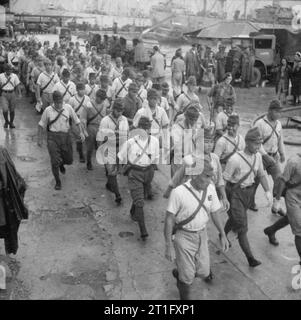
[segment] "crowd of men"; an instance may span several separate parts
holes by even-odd
[[[225,252],[232,246],[227,237],[230,231],[237,233],[239,244],[251,268],[261,264],[252,252],[247,235],[248,229],[247,209],[258,211],[255,199],[256,188],[261,184],[273,213],[282,216],[280,221],[264,230],[271,244],[278,245],[275,232],[290,223],[295,239],[296,247],[301,259],[301,154],[288,160],[283,173],[280,164],[286,162],[280,118],[282,106],[279,100],[272,100],[265,116],[256,121],[244,137],[239,133],[240,119],[235,110],[236,94],[232,84],[233,77],[231,72],[222,72],[219,66],[217,82],[208,93],[210,105],[210,118],[206,116],[198,94],[198,76],[192,73],[195,69],[186,64],[186,69],[181,69],[180,55],[176,54],[173,65],[177,67],[178,76],[172,79],[179,82],[179,73],[186,77],[185,86],[178,91],[171,89],[163,74],[153,73],[158,63],[162,69],[162,60],[159,51],[155,46],[150,70],[141,70],[125,64],[119,56],[113,62],[110,55],[87,47],[85,53],[80,52],[78,45],[73,43],[51,46],[46,42],[43,47],[33,40],[18,45],[11,43],[8,48],[2,46],[3,71],[0,75],[1,91],[1,105],[3,109],[4,127],[14,129],[14,111],[16,104],[16,89],[21,96],[20,83],[24,85],[33,105],[42,116],[38,124],[38,146],[43,145],[43,131],[47,131],[47,143],[56,190],[62,190],[60,175],[66,175],[66,165],[73,164],[73,145],[75,143],[80,163],[86,163],[87,170],[93,170],[93,157],[95,150],[97,162],[103,164],[107,178],[106,189],[115,195],[116,205],[123,203],[118,184],[118,175],[122,173],[128,177],[128,184],[132,200],[130,216],[139,226],[142,240],[146,240],[149,235],[145,223],[145,199],[153,200],[152,181],[160,163],[171,166],[171,179],[164,195],[168,200],[164,233],[166,242],[166,258],[172,262],[174,245],[176,266],[173,272],[182,299],[191,299],[191,286],[196,276],[202,277],[209,283],[213,278],[210,264],[206,226],[210,215],[218,231],[222,248]],[[287,207],[286,216],[279,202],[281,195],[285,196]],[[221,217],[224,212],[230,218],[223,227]],[[268,182],[267,175],[273,177],[273,191]],[[6,60],[4,50],[10,51]]]

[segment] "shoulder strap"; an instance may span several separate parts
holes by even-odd
[[[96,112],[96,114],[89,119],[87,121],[87,126],[95,119],[100,115],[101,117],[101,113],[103,109],[103,107],[99,112],[93,103],[92,101],[91,103],[93,107]]]
[[[239,146],[240,138],[239,140],[239,136],[238,134],[238,139],[237,144],[236,144],[228,138],[225,136],[221,136],[233,145],[234,147],[233,151],[224,158],[220,160],[222,161],[220,162],[226,163],[237,151]]]
[[[249,165],[250,169],[248,173],[241,178],[234,186],[234,190],[235,189],[241,185],[250,175],[253,171],[255,175],[256,174],[254,170],[256,162],[256,153],[255,156],[254,161],[252,165],[249,163],[247,159],[238,152],[237,154],[239,154],[245,162]]]
[[[85,98],[85,96],[84,96],[79,105],[75,111],[76,114],[80,109],[84,102]]]
[[[125,88],[126,84],[123,82],[122,81],[119,77],[118,79],[120,82],[122,86],[119,90],[116,95],[117,98],[118,96],[122,91],[124,88],[126,91],[126,86]]]
[[[142,151],[141,155],[136,158],[133,162],[132,164],[134,165],[142,158],[145,153],[146,155],[146,151],[149,146],[151,137],[150,135],[148,138],[148,140],[145,146],[144,147],[143,149],[135,137],[134,140],[136,144],[137,144]],[[147,154],[147,155],[151,161],[151,157]]]
[[[266,138],[264,139],[263,144],[264,144],[270,140],[274,133],[276,134],[278,140],[279,138],[279,136],[277,132],[276,133],[277,121],[275,127],[273,127],[266,119],[262,119],[271,127],[272,131],[271,134]]]
[[[207,195],[207,189],[203,191],[203,194],[201,200],[197,197],[193,191],[185,184],[182,185],[194,196],[194,198],[198,201],[198,205],[193,214],[186,219],[176,224],[176,228],[178,229],[182,229],[183,227],[184,226],[193,220],[202,207],[207,211],[207,209],[204,205],[205,200]]]
[[[42,92],[48,87],[54,78],[55,76],[55,74],[54,74],[46,85],[42,88],[39,90]]]
[[[7,77],[7,80],[5,84],[1,86],[1,90],[9,83],[13,84],[11,82],[10,76],[8,79]]]
[[[50,126],[54,124],[56,122],[57,122],[60,117],[63,113],[64,109],[62,108],[58,113],[56,117],[51,121],[48,122],[47,127],[47,131],[50,131]]]
[[[69,91],[70,83],[66,88],[65,86],[65,91],[62,97],[63,99],[67,93],[71,93]]]

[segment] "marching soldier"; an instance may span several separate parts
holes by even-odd
[[[100,78],[100,89],[106,91],[107,98],[106,102],[108,103],[109,107],[110,108],[112,104],[113,98],[113,94],[112,87],[110,85],[109,77],[106,75],[101,75]]]
[[[245,148],[245,142],[243,137],[238,133],[239,125],[239,117],[236,115],[230,115],[227,121],[227,132],[221,137],[217,141],[215,146],[214,153],[218,156],[223,167],[224,168],[228,160],[238,151],[243,151]]]
[[[224,178],[226,181],[226,192],[230,207],[228,214],[229,218],[225,226],[225,234],[227,235],[231,230],[237,233],[239,244],[247,259],[250,266],[252,267],[256,267],[262,263],[254,258],[253,254],[250,247],[247,235],[248,227],[247,211],[250,207],[254,190],[256,176],[259,179],[269,203],[272,202],[272,195],[270,191],[268,181],[263,167],[261,154],[258,152],[262,143],[262,138],[258,128],[252,128],[247,133],[245,137],[246,146],[244,150],[236,152],[227,162],[224,173]]]
[[[149,236],[145,225],[144,214],[144,201],[146,194],[150,200],[152,198],[151,193],[151,185],[154,175],[154,165],[158,164],[159,160],[159,142],[157,138],[150,134],[151,122],[149,118],[141,116],[139,120],[138,125],[139,131],[123,145],[118,155],[119,159],[124,163],[127,162],[126,168],[124,174],[128,176],[129,187],[133,203],[130,211],[132,219],[138,222],[140,230],[141,239],[144,240]]]
[[[89,66],[85,71],[84,74],[84,78],[87,82],[89,81],[89,77],[90,73],[94,73],[95,74],[96,82],[98,82],[101,75],[101,60],[97,58],[98,59],[95,59],[93,66]]]
[[[38,146],[42,147],[42,139],[43,130],[47,130],[47,145],[50,157],[53,175],[55,179],[55,190],[61,190],[61,181],[59,175],[59,171],[64,175],[66,171],[64,165],[71,165],[73,162],[72,140],[69,132],[70,128],[70,120],[74,123],[79,131],[80,138],[84,142],[85,137],[80,125],[80,121],[76,114],[70,105],[63,103],[63,98],[61,93],[56,90],[53,94],[53,105],[48,106],[43,113],[38,128]]]
[[[173,275],[177,280],[177,285],[181,300],[191,300],[191,286],[196,276],[201,276],[204,272],[208,275],[210,272],[210,265],[208,245],[208,239],[206,227],[210,215],[216,227],[220,234],[220,239],[223,251],[228,251],[229,245],[220,220],[221,205],[214,186],[211,182],[213,172],[213,168],[208,159],[203,159],[203,172],[196,171],[191,180],[178,187],[172,191],[167,208],[166,213],[164,233],[166,245],[165,252],[165,256],[169,261],[173,261],[172,254],[172,244],[174,245],[175,253],[175,260],[177,268],[172,271]],[[174,240],[171,239],[174,233]]]
[[[12,129],[16,128],[15,127],[14,123],[16,102],[16,96],[15,92],[17,89],[19,98],[23,97],[22,96],[20,85],[20,81],[17,75],[11,72],[13,69],[11,65],[7,64],[4,69],[6,71],[0,75],[0,86],[1,91],[0,104],[2,108],[3,116],[5,121],[4,128],[8,128],[8,125]]]
[[[144,83],[143,84],[146,91],[147,89],[147,91],[151,89],[153,85],[153,83],[150,77],[150,72],[147,70],[143,71],[142,74],[144,79]]]
[[[280,101],[276,100],[272,100],[270,104],[269,109],[267,115],[257,121],[254,126],[258,128],[263,138],[263,142],[261,150],[264,167],[268,174],[272,176],[274,183],[274,187],[277,179],[281,174],[280,162],[283,163],[285,162],[285,152],[283,140],[282,126],[279,120],[281,115],[281,106]],[[253,201],[251,208],[254,211],[259,211],[255,203],[255,195],[259,181],[255,181],[257,185],[255,189]],[[272,209],[272,213],[277,214],[283,215],[283,210],[277,210],[274,208],[275,198],[274,199]]]
[[[197,84],[195,76],[190,76],[187,81],[187,93],[182,93],[178,98],[176,102],[176,109],[177,113],[175,117],[175,122],[179,115],[184,114],[187,108],[192,104],[199,104],[199,108],[201,112],[202,108],[202,107],[200,103],[199,98],[196,94]]]
[[[92,161],[91,161],[93,150],[97,148],[96,136],[100,125],[101,120],[107,115],[107,109],[105,101],[107,99],[105,90],[99,89],[96,93],[96,98],[95,102],[93,101],[89,104],[88,104],[86,108],[82,108],[80,115],[80,119],[83,126],[86,130],[88,134],[86,138],[87,158],[87,170],[93,170]]]
[[[142,105],[147,99],[147,91],[144,86],[143,83],[144,79],[142,74],[140,73],[138,73],[135,80],[137,84],[139,90],[138,91],[137,97],[141,102]]]
[[[71,81],[70,80],[70,73],[67,69],[63,69],[62,74],[62,76],[61,80],[54,85],[53,91],[59,91],[62,95],[64,103],[66,103],[68,104],[71,98],[76,95],[77,92],[75,84]]]
[[[131,83],[129,86],[128,93],[124,99],[123,98],[124,108],[124,112],[123,114],[128,120],[130,128],[134,127],[133,126],[133,119],[137,112],[142,106],[141,100],[137,97],[138,91],[138,87],[136,83]]]
[[[121,77],[117,78],[113,81],[112,86],[113,100],[120,98],[124,98],[127,94],[128,92],[128,88],[132,81],[130,78],[130,70],[129,68],[125,68],[123,71],[123,72]]]
[[[89,97],[92,102],[95,102],[96,97],[96,93],[99,89],[99,85],[96,84],[96,74],[94,73],[90,73],[89,76],[89,80],[87,84],[85,86],[85,94]]]
[[[128,122],[127,118],[122,115],[124,111],[124,107],[122,99],[116,99],[113,104],[111,113],[103,118],[100,124],[96,139],[100,145],[106,145],[101,148],[107,147],[107,151],[108,155],[105,162],[105,167],[107,175],[107,181],[106,188],[110,191],[115,194],[115,201],[118,205],[121,204],[122,199],[120,194],[117,180],[118,168],[118,160],[117,156],[119,149],[122,145],[127,139],[129,129]]]
[[[217,107],[217,112],[218,112],[214,121],[215,122],[216,138],[215,136],[216,141],[222,136],[226,133],[227,129],[227,122],[230,115],[235,114],[233,111],[233,106],[230,104],[226,104]]]
[[[276,191],[277,206],[280,207],[280,200],[281,196],[284,196],[287,210],[287,215],[281,218],[275,223],[271,226],[264,229],[264,233],[268,236],[269,242],[275,246],[279,246],[279,243],[275,236],[276,232],[289,224],[293,233],[295,237],[295,244],[298,254],[300,258],[300,265],[301,263],[301,195],[301,154],[299,153],[288,160],[283,173],[277,180],[277,193]]]
[[[85,95],[85,85],[82,83],[78,83],[76,86],[77,93],[69,101],[69,103],[72,107],[79,118],[80,118],[80,114],[83,108],[91,107],[91,102],[88,96]],[[85,163],[85,158],[83,150],[83,145],[82,141],[78,139],[78,136],[76,139],[76,149],[79,155],[79,158],[81,163]]]
[[[53,89],[55,84],[60,81],[58,75],[53,72],[53,65],[50,59],[45,59],[44,61],[45,71],[40,74],[37,81],[37,100],[42,106],[44,111],[49,105],[53,104],[52,103],[52,97]]]
[[[138,110],[133,120],[133,126],[136,127],[138,126],[139,120],[142,116],[150,119],[151,123],[151,134],[159,139],[161,133],[165,134],[169,124],[169,120],[167,115],[164,109],[157,104],[158,100],[158,94],[156,90],[150,89],[147,94],[147,102],[144,107]],[[164,138],[163,141],[167,141]]]

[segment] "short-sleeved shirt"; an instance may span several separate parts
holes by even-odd
[[[292,186],[301,182],[301,154],[297,154],[288,160],[283,172],[282,177],[285,182],[289,182]],[[300,185],[295,188],[292,188],[288,189],[286,194],[288,195],[296,201],[296,203],[301,203],[301,185]]]
[[[35,84],[36,84],[39,77],[41,73],[45,71],[45,69],[37,66],[35,66],[31,72],[31,78],[34,83]]]
[[[53,88],[53,93],[54,91],[58,91],[64,96],[63,100],[65,103],[69,103],[70,99],[77,93],[75,84],[71,81],[70,81],[66,84],[62,81],[60,81],[55,84]]]
[[[275,127],[276,133],[274,132],[270,139],[265,143],[264,142],[263,147],[266,153],[274,153],[278,152],[279,140],[282,134],[282,126],[280,121],[276,119],[276,123],[275,125],[271,124],[271,126],[267,123],[270,123],[266,115],[265,117],[259,120],[255,123],[254,127],[258,127],[259,130],[263,139],[263,141],[269,137],[273,131],[272,127],[276,126]]]
[[[144,86],[141,86],[140,90],[138,92],[137,99],[138,97],[141,102],[142,103],[147,100],[147,90],[144,89]]]
[[[243,151],[239,151],[234,154],[228,161],[225,168],[223,176],[225,180],[232,183],[236,183],[250,171],[250,167],[247,163],[239,154],[241,154],[249,163],[252,167],[255,157],[256,159],[254,170],[250,174],[241,184],[242,187],[247,187],[253,185],[255,181],[255,177],[262,177],[266,175],[264,169],[263,170],[262,157],[258,151],[256,154],[248,155]]]
[[[0,73],[0,84],[2,88],[2,90],[9,91],[14,90],[20,83],[20,81],[17,75],[13,73],[8,77],[7,77],[6,73],[2,73],[1,75]],[[5,87],[2,87],[3,86]]]
[[[114,80],[119,77],[121,77],[121,76],[123,72],[123,68],[122,66],[119,68],[118,68],[115,66],[112,70],[112,80]]]
[[[89,67],[85,69],[84,73],[84,77],[86,81],[89,81],[89,76],[91,73],[95,73],[96,77],[96,79],[100,77],[101,75],[101,68],[98,70],[97,70],[93,67]]]
[[[223,111],[219,113],[218,113],[215,120],[215,124],[216,130],[222,130],[224,131],[227,127],[227,123],[229,115],[227,114]]]
[[[71,118],[76,125],[80,123],[80,121],[73,109],[70,105],[64,103],[63,108],[64,110],[61,115],[57,120],[57,121],[50,126],[50,131],[53,132],[63,132],[67,133],[68,132],[70,128],[70,124],[69,119]],[[44,111],[40,120],[39,124],[42,128],[46,130],[47,129],[47,125],[56,118],[59,112],[52,106],[48,106]]]
[[[53,73],[49,74],[45,72],[42,72],[39,76],[37,82],[41,89],[43,89],[43,93],[52,93],[55,84],[60,81],[60,80],[57,74]],[[43,88],[47,85],[47,86],[44,90]]]
[[[161,97],[160,100],[160,107],[161,107],[166,111],[168,111],[170,107],[168,101],[165,97]]]
[[[150,80],[146,80],[143,85],[146,91],[147,89],[147,91],[150,90],[152,88],[153,84],[152,80],[148,79]]]
[[[243,137],[239,134],[236,135],[236,137],[231,136],[226,133],[226,134],[218,139],[215,146],[214,152],[220,159],[222,161],[234,151],[236,145],[238,145],[237,151],[241,151],[245,149],[245,141]],[[230,140],[231,141],[233,142],[231,144]]]
[[[172,191],[167,208],[167,211],[175,216],[176,224],[186,219],[191,216],[198,207],[199,203],[195,197],[191,193],[184,185],[181,185]],[[204,203],[206,210],[202,207],[199,211],[194,219],[183,227],[185,229],[191,231],[199,231],[205,228],[207,223],[209,220],[209,214],[216,212],[221,209],[221,205],[217,195],[216,190],[213,184],[209,184],[207,190],[207,194]],[[192,191],[197,197],[200,201],[202,199],[203,191],[199,191],[193,188],[191,184],[191,179],[185,183]]]
[[[123,98],[128,94],[128,90],[129,86],[132,82],[132,80],[130,79],[125,80],[127,81],[123,81],[120,76],[114,80],[112,84],[112,89],[113,95],[115,99],[119,98]]]
[[[89,97],[91,101],[95,101],[96,99],[96,93],[99,89],[99,86],[96,84],[93,85],[93,86],[89,83],[85,85],[85,94]]]
[[[167,128],[169,124],[169,120],[167,115],[164,109],[158,106],[157,105],[154,111],[151,110],[147,101],[146,101],[141,109],[138,110],[133,120],[133,124],[135,127],[139,127],[138,126],[139,121],[142,116],[146,117],[150,119],[152,123],[151,126],[151,133],[156,136],[160,135],[161,130]]]
[[[80,119],[83,124],[87,125],[89,119],[89,125],[97,125],[99,126],[101,121],[107,114],[107,106],[105,102],[100,103],[102,104],[97,104],[91,101],[92,102],[86,106],[88,107],[82,108],[81,107],[80,115]]]
[[[152,164],[160,162],[159,161],[160,150],[159,145],[159,140],[153,136],[149,136],[149,139],[143,139],[139,134],[126,142],[122,147],[118,155],[119,159],[123,162],[130,163],[142,167],[146,167]]]
[[[85,97],[79,97],[77,94],[69,100],[69,103],[75,111],[78,116],[79,116],[82,109],[87,107],[91,107],[91,102],[89,97],[85,95],[83,96]]]
[[[176,102],[176,107],[177,111],[183,111],[189,105],[192,103],[198,103],[201,111],[204,108],[201,106],[199,98],[195,93],[188,92],[186,93],[182,93],[178,98]]]

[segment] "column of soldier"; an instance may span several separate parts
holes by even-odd
[[[301,182],[300,155],[289,160],[283,173],[279,164],[285,162],[285,153],[280,119],[281,105],[278,100],[272,100],[266,115],[257,121],[243,138],[238,132],[240,121],[233,108],[236,99],[235,90],[231,85],[232,77],[228,72],[221,83],[213,87],[209,94],[213,104],[212,115],[215,124],[214,129],[204,115],[197,91],[196,79],[192,75],[186,82],[187,89],[176,97],[171,93],[168,83],[152,83],[149,71],[134,72],[133,68],[122,66],[122,60],[117,58],[114,67],[108,55],[99,56],[89,51],[86,60],[90,62],[83,71],[74,61],[72,55],[57,57],[56,62],[44,56],[34,55],[27,71],[28,85],[41,109],[42,116],[38,126],[38,145],[43,146],[42,130],[47,130],[47,143],[56,190],[62,190],[60,175],[66,173],[65,165],[73,164],[72,140],[75,140],[80,163],[86,163],[87,170],[93,170],[92,156],[95,149],[104,166],[107,178],[106,188],[114,194],[117,205],[122,203],[117,176],[122,171],[127,177],[132,200],[130,216],[139,226],[142,240],[147,240],[148,234],[144,217],[144,199],[153,199],[151,184],[159,162],[170,158],[171,170],[171,179],[163,197],[169,198],[164,231],[166,243],[166,259],[173,261],[173,246],[175,251],[175,260],[177,268],[172,271],[176,279],[181,299],[190,299],[193,280],[197,276],[204,278],[206,282],[212,281],[206,227],[210,215],[219,233],[222,249],[226,251],[232,246],[227,236],[230,231],[237,233],[239,244],[248,261],[249,267],[257,267],[262,263],[254,257],[247,236],[248,227],[247,210],[258,211],[255,201],[255,193],[260,182],[274,214],[280,214],[282,218],[264,231],[272,245],[279,245],[275,235],[276,231],[291,223],[297,250],[301,258],[300,209],[293,208],[287,197],[299,191]],[[10,74],[11,67],[7,65],[0,79],[2,84]],[[287,202],[287,216],[280,206],[280,198],[285,195]],[[221,224],[220,213],[227,213],[229,218],[225,226]],[[268,174],[272,176],[274,186],[272,191],[267,178]]]

